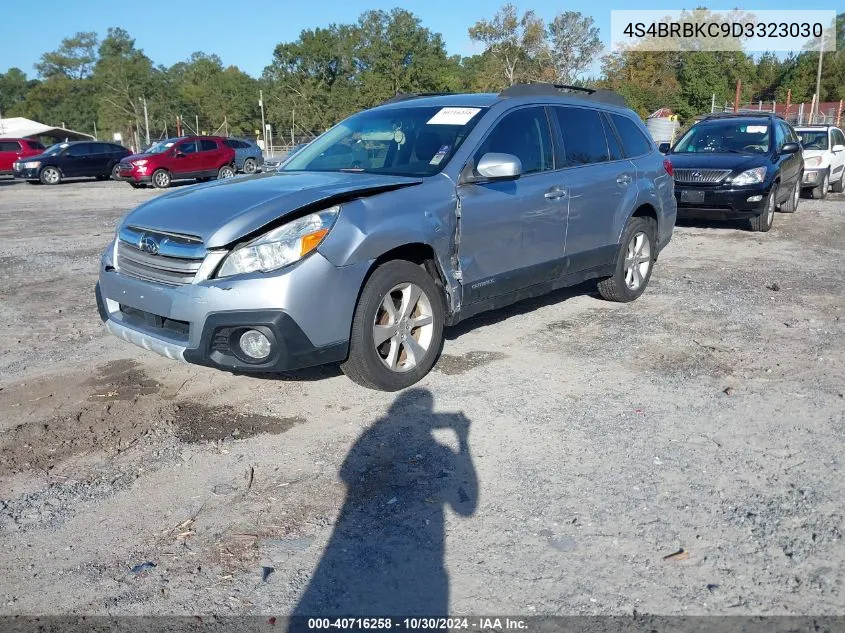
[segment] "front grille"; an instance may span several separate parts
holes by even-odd
[[[676,182],[694,184],[715,184],[720,182],[730,174],[732,170],[716,169],[704,169],[674,168],[674,178]]]
[[[192,283],[204,260],[206,250],[198,237],[148,230],[130,225],[119,230],[116,262],[119,272],[131,277],[173,286],[183,285]]]

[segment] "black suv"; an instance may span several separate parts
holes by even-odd
[[[670,150],[667,144],[660,145],[672,164],[679,217],[694,215],[717,219],[749,219],[751,230],[765,232],[771,228],[776,207],[784,213],[796,212],[800,196],[803,166],[802,150],[799,138],[792,127],[781,118],[770,114],[722,114],[708,116],[691,127]]]
[[[88,141],[58,143],[52,146],[39,155],[22,158],[13,164],[14,177],[35,183],[39,182],[52,185],[59,184],[64,178],[93,177],[103,180],[116,175],[117,165],[122,158],[131,154],[127,148],[113,143]]]

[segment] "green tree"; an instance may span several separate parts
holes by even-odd
[[[534,78],[540,74],[542,64],[541,60],[546,33],[543,21],[532,11],[526,11],[520,18],[514,5],[507,3],[494,16],[492,20],[481,19],[468,29],[469,37],[474,41],[482,43],[489,57],[496,61],[496,66],[486,65],[484,67],[496,73],[487,81],[492,85],[503,87]]]
[[[28,81],[25,73],[18,68],[12,67],[5,73],[0,73],[0,113],[4,116],[15,116],[21,114],[26,97],[30,89],[39,82],[35,81]]]
[[[582,15],[580,12],[566,11],[557,15],[548,26],[546,50],[549,56],[554,73],[556,81],[566,84],[573,84],[582,73],[589,68],[595,58],[601,51],[603,46],[599,34],[599,30],[595,25],[592,17]]]
[[[77,32],[74,36],[63,39],[59,48],[55,51],[44,53],[39,62],[35,64],[36,71],[43,77],[47,78],[62,75],[71,79],[82,79],[90,76],[97,58],[97,51],[98,41],[96,32]]]

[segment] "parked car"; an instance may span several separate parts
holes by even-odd
[[[804,170],[802,185],[803,190],[819,200],[826,197],[830,189],[837,193],[843,193],[845,189],[845,135],[842,130],[833,126],[822,125],[801,127],[796,128],[796,132],[801,140],[803,148]]]
[[[101,316],[110,332],[134,344],[173,358],[235,372],[275,372],[340,361],[347,375],[364,386],[386,390],[402,389],[421,379],[435,363],[443,346],[444,328],[482,312],[595,278],[605,300],[628,302],[640,296],[648,284],[655,259],[671,238],[677,209],[667,160],[658,152],[642,122],[615,93],[537,84],[514,86],[500,93],[397,97],[376,108],[355,114],[316,139],[277,172],[212,183],[153,198],[125,216],[102,259],[96,294]]]
[[[286,163],[297,153],[307,146],[307,143],[302,143],[292,146],[291,148],[287,153],[281,156],[274,156],[266,159],[262,168],[261,171],[274,171]]]
[[[117,180],[125,181],[135,188],[143,187],[149,184],[156,188],[168,188],[174,180],[196,179],[203,182],[215,178],[228,178],[235,175],[235,151],[226,145],[224,137],[193,136],[167,139],[157,142],[144,152],[126,157],[119,164],[114,177]]]
[[[21,159],[41,154],[45,149],[44,145],[35,140],[23,138],[0,138],[0,175],[9,175],[13,174],[13,163]]]
[[[264,164],[264,159],[262,151],[255,141],[245,139],[231,138],[227,138],[224,143],[235,151],[235,171],[251,174],[256,172]]]
[[[113,143],[88,141],[58,143],[45,150],[40,154],[16,161],[13,165],[14,177],[32,182],[55,185],[69,178],[94,177],[101,180],[110,178],[115,172],[116,166],[121,159],[130,154],[129,150],[122,146]]]
[[[787,122],[777,116],[761,114],[722,114],[709,116],[692,126],[671,149],[664,145],[660,148],[672,163],[679,216],[700,216],[717,219],[748,219],[752,231],[768,232],[772,225],[776,207],[786,213],[796,212],[799,203],[803,166],[802,150],[797,134]]]

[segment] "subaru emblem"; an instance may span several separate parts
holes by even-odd
[[[146,253],[153,255],[157,255],[159,252],[159,243],[154,237],[147,235],[143,235],[139,242],[139,246],[140,250]]]

